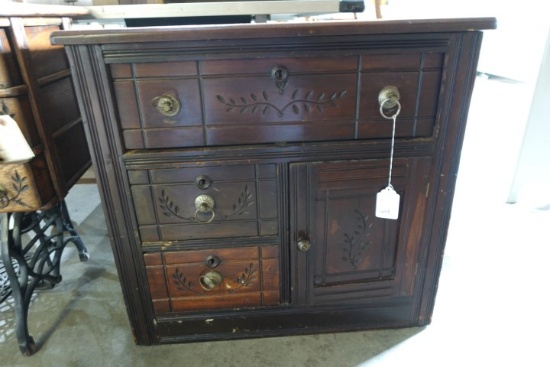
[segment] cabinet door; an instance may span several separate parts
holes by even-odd
[[[399,216],[397,220],[382,219],[375,217],[376,194],[388,184],[389,159],[339,162],[300,163],[291,165],[290,173],[291,187],[290,192],[291,250],[292,268],[294,272],[292,288],[292,302],[297,305],[318,305],[330,303],[359,303],[388,302],[395,297],[410,297],[413,293],[417,263],[422,240],[422,227],[424,219],[426,199],[425,195],[431,158],[398,158],[393,161],[392,185],[401,196]]]

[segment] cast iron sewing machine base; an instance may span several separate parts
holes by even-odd
[[[38,348],[28,330],[27,318],[32,295],[35,289],[50,289],[62,280],[60,269],[61,255],[66,245],[71,242],[78,248],[80,261],[87,261],[89,257],[87,250],[78,234],[72,225],[65,202],[61,202],[50,209],[41,211],[29,212],[0,213],[0,251],[1,255],[0,270],[0,303],[4,302],[11,294],[14,300],[16,313],[15,317],[17,338],[20,350],[25,355],[29,356],[36,352]],[[67,231],[69,236],[64,235]]]

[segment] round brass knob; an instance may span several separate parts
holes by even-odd
[[[208,291],[212,290],[220,284],[221,284],[223,278],[221,274],[215,271],[208,271],[208,272],[200,276],[199,281],[200,284],[202,288]]]
[[[311,248],[311,244],[309,240],[301,239],[300,239],[297,244],[298,249],[302,252],[306,252]]]
[[[400,94],[398,88],[394,86],[386,86],[379,92],[378,99],[381,108],[386,109],[391,109],[395,107],[400,99]]]
[[[197,222],[205,224],[206,223],[210,223],[214,219],[215,215],[214,209],[215,203],[214,199],[208,195],[200,195],[195,198],[195,206],[196,210],[195,215]],[[201,215],[207,218],[205,219],[201,219]]]
[[[158,97],[154,98],[152,102],[154,107],[163,115],[171,117],[176,115],[180,112],[181,108],[181,104],[176,96],[166,94]]]

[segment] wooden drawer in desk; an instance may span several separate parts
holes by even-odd
[[[264,58],[261,54],[256,58],[155,63],[114,64],[110,67],[126,149],[143,149],[306,141],[346,140],[384,138],[391,136],[391,126],[378,114],[377,95],[384,86],[395,85],[403,96],[398,137],[423,137],[432,136],[438,100],[443,61],[442,53],[375,54],[364,54],[364,50],[354,50],[351,55],[343,57]]]
[[[148,281],[156,314],[163,315],[184,311],[202,311],[212,309],[252,308],[278,305],[280,301],[279,245],[255,246],[156,253],[148,253],[144,255]]]
[[[279,198],[278,167],[274,164],[205,166],[198,163],[193,163],[177,168],[155,168],[144,170],[129,170],[132,196],[142,242],[181,241],[195,239],[264,236],[274,236],[278,234],[278,202]],[[200,211],[196,203],[200,198],[211,199],[212,209]]]

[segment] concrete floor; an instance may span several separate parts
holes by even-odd
[[[500,95],[498,106],[508,106],[506,99],[523,94],[525,85],[478,78],[464,147],[440,285],[432,324],[424,328],[417,328],[218,342],[156,346],[152,347],[136,346],[132,338],[95,184],[81,184],[74,187],[67,200],[74,221],[91,254],[89,262],[80,263],[74,247],[66,248],[62,269],[63,281],[53,289],[37,293],[29,315],[30,330],[40,348],[33,357],[24,357],[19,352],[14,332],[13,311],[9,302],[0,306],[0,366],[134,366],[286,366],[483,366],[549,366],[548,338],[545,334],[550,327],[549,266],[550,201],[543,201],[536,195],[522,203],[511,205],[504,203],[522,128],[517,122],[528,103],[519,103],[518,117],[506,109],[487,108],[487,96]]]

